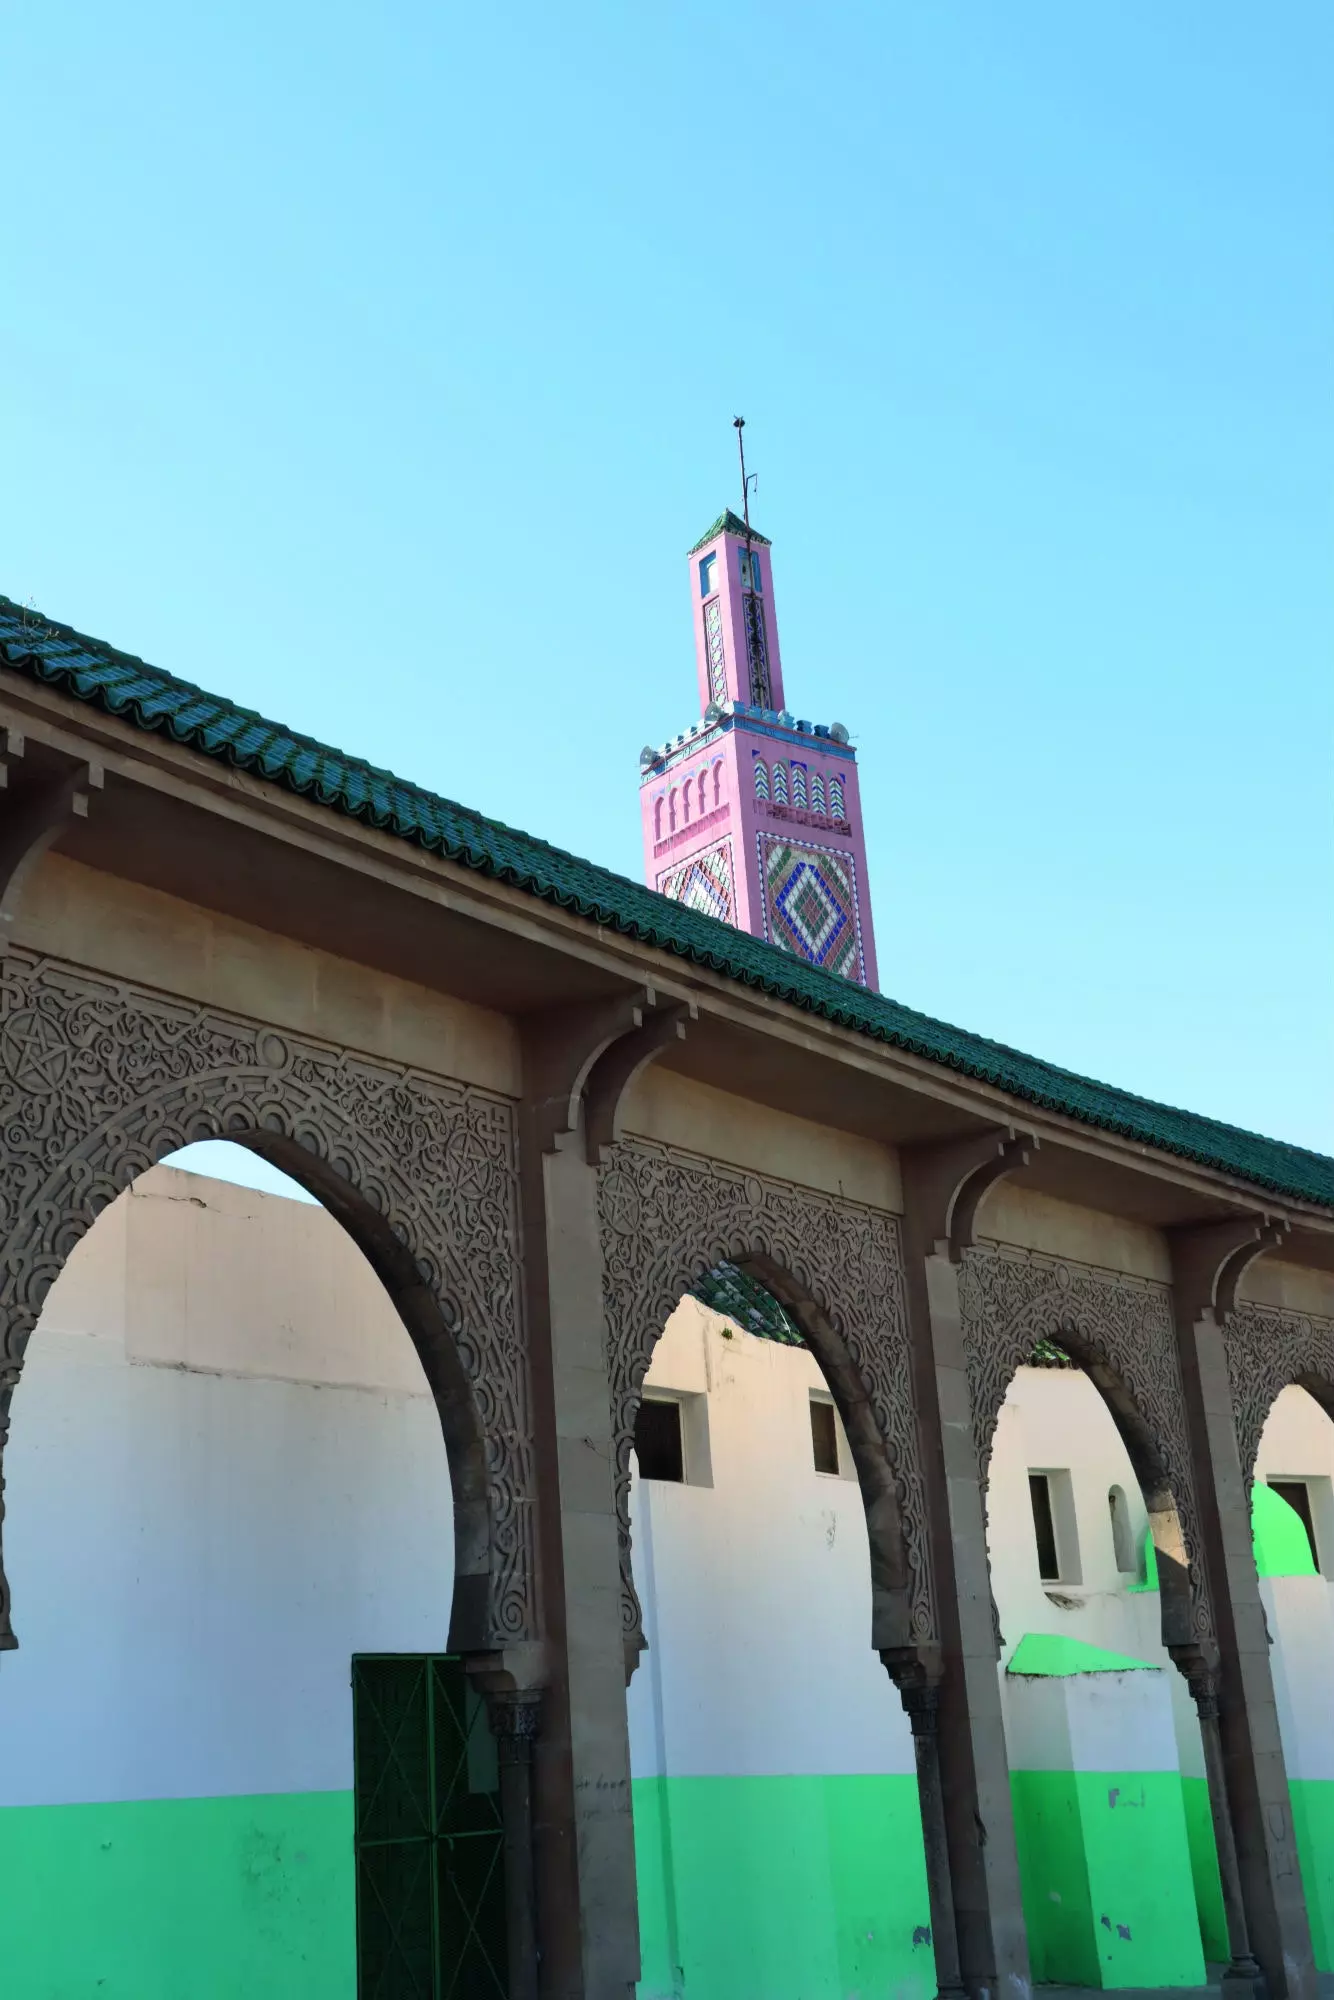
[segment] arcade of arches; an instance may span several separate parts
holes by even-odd
[[[941,1992],[1019,2000],[1050,1944],[1024,1923],[1039,1787],[1014,1787],[1008,1756],[1044,1702],[1071,1740],[1092,1728],[1050,1655],[1016,1671],[1000,1556],[988,1565],[987,1466],[999,1477],[1015,1377],[1037,1411],[1045,1347],[1078,1364],[1118,1471],[1123,1523],[1157,1586],[1145,1728],[1195,1729],[1196,1844],[1217,1872],[1213,1932],[1232,1989],[1312,2000],[1324,1920],[1305,1881],[1291,1757],[1252,1535],[1250,1485],[1267,1418],[1290,1387],[1334,1399],[1334,1173],[1327,1162],[1168,1112],[1148,1135],[1133,1102],[1067,1094],[1055,1072],[984,1073],[985,1050],[900,1021],[876,996],[833,1005],[829,985],[748,939],[744,964],[703,917],[656,917],[659,900],[486,825],[405,838],[401,801],[368,816],[329,803],[334,787],[236,766],[143,709],[94,700],[7,650],[0,682],[9,781],[0,798],[5,895],[0,977],[1,1442],[9,1471],[10,1551],[0,1603],[0,1743],[24,1728],[50,1651],[86,1632],[87,1560],[35,1570],[40,1456],[62,1445],[58,1333],[38,1318],[97,1252],[97,1218],[171,1153],[200,1138],[233,1138],[289,1173],[317,1198],[393,1311],[414,1416],[433,1400],[443,1448],[413,1535],[390,1538],[444,1602],[393,1620],[351,1614],[329,1629],[349,1655],[398,1653],[459,1663],[429,1698],[487,1722],[506,1993],[519,2000],[625,2000],[640,1978],[644,1824],[635,1822],[630,1745],[654,1718],[653,1655],[669,1668],[663,1571],[650,1594],[633,1437],[664,1325],[720,1265],[767,1290],[800,1333],[805,1396],[829,1400],[835,1542],[853,1494],[865,1543],[860,1635],[902,1744],[885,1753],[921,1825],[922,1890],[904,1888]],[[55,1808],[181,1796],[91,1754],[44,1800],[38,1773],[0,1804],[0,1846],[53,1839]],[[161,1464],[136,1428],[105,1340],[107,1394],[79,1411],[122,1495]],[[173,1605],[103,1596],[127,1690],[161,1684]],[[349,1495],[391,1479],[395,1455],[367,1408],[342,1434]],[[209,1617],[256,1615],[220,1541],[196,1535]],[[343,1504],[326,1523],[346,1543],[348,1598],[380,1588],[369,1529]],[[244,1796],[330,1790],[318,1761],[268,1779],[256,1754]],[[273,1673],[299,1687],[307,1671],[295,1584]],[[719,1603],[709,1672],[764,1676],[760,1653],[726,1667],[732,1607]],[[126,1563],[132,1510],[105,1507],[95,1526],[108,1563]],[[400,1925],[385,1947],[401,1992],[426,1991]],[[475,1827],[432,1819],[445,1882]],[[102,1505],[93,1489],[55,1525],[76,1538]],[[872,1897],[897,1893],[870,1868],[860,1833],[855,1860]],[[1045,1487],[1059,1573],[1062,1493]]]

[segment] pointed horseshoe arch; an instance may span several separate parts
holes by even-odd
[[[71,1251],[102,1210],[143,1171],[180,1147],[203,1138],[228,1138],[266,1157],[315,1195],[359,1246],[382,1282],[417,1349],[438,1408],[450,1465],[454,1501],[456,1580],[450,1644],[457,1650],[488,1650],[531,1635],[534,1625],[530,1401],[520,1321],[514,1117],[508,1102],[488,1094],[11,948],[0,962],[0,1077],[3,1081],[5,1172],[0,1204],[0,1453],[26,1347],[47,1292]],[[0,1568],[0,1645],[13,1644],[8,1594]]]
[[[1247,1493],[1253,1484],[1259,1446],[1267,1417],[1282,1389],[1294,1385],[1306,1389],[1334,1420],[1334,1320],[1245,1303],[1225,1320],[1224,1339],[1240,1460]]]
[[[791,1313],[819,1362],[841,1415],[857,1469],[872,1547],[872,1645],[882,1648],[930,1644],[936,1628],[910,1370],[901,1249],[896,1218],[853,1203],[644,1141],[623,1141],[608,1149],[598,1177],[608,1364],[615,1447],[614,1477],[621,1559],[622,1623],[630,1673],[644,1644],[641,1611],[633,1580],[628,1512],[635,1419],[654,1346],[678,1301],[719,1261],[726,1258],[760,1281]]]
[[[1000,1409],[1012,1376],[1043,1338],[1057,1342],[1092,1378],[1117,1425],[1145,1499],[1158,1562],[1164,1646],[1185,1651],[1213,1645],[1213,1617],[1199,1552],[1201,1547],[1170,1298],[1167,1288],[1025,1253],[977,1248],[966,1251],[959,1276],[964,1342],[979,1470],[985,1475]]]

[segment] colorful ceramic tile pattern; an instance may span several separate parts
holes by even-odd
[[[660,893],[692,909],[718,918],[730,924],[735,922],[735,903],[730,839],[682,863],[659,877],[658,886]]]
[[[704,606],[704,618],[708,663],[708,673],[711,698],[715,703],[722,704],[727,700],[723,627],[720,599],[715,597]]]
[[[759,836],[767,928],[770,940],[793,954],[855,981],[863,980],[853,857],[825,848],[763,835]]]

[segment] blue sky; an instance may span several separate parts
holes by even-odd
[[[901,1000],[1135,1090],[1334,1151],[1334,847],[1331,842],[1334,214],[1334,11],[1322,0],[1258,9],[1249,0],[803,5],[342,6],[80,7],[55,1],[4,15],[6,275],[0,285],[0,589],[182,674],[627,873],[638,874],[637,753],[695,715],[685,549],[736,491],[731,416],[747,415],[758,525],[773,538],[788,695],[799,714],[847,722],[861,753],[882,985]]]

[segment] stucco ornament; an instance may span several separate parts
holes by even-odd
[[[383,1280],[413,1334],[441,1411],[454,1480],[458,1558],[477,1599],[473,1643],[503,1645],[534,1630],[530,1395],[520,1313],[515,1122],[511,1105],[493,1095],[12,948],[0,961],[0,1126],[5,1168],[0,1183],[0,1449],[25,1350],[45,1297],[72,1249],[100,1212],[147,1167],[190,1141],[224,1136],[248,1143],[303,1180],[353,1236]],[[0,1575],[0,1645],[11,1643],[8,1592]]]
[[[623,1629],[630,1654],[643,1646],[641,1611],[633,1580],[628,1509],[635,1420],[653,1350],[669,1315],[705,1272],[724,1259],[752,1271],[794,1316],[840,1398],[840,1382],[869,1408],[895,1504],[894,1538],[901,1536],[909,1640],[928,1643],[935,1635],[935,1616],[910,1368],[901,1245],[896,1218],[856,1203],[646,1141],[626,1140],[609,1149],[598,1176],[608,1363],[615,1451],[614,1476],[621,1559]],[[878,1524],[873,1524],[873,1588]]]
[[[1177,1516],[1188,1585],[1190,1633],[1173,1631],[1170,1644],[1209,1640],[1214,1628],[1202,1562],[1199,1525],[1170,1292],[1166,1286],[1032,1253],[978,1246],[965,1252],[960,1272],[962,1327],[978,1464],[984,1478],[1000,1410],[1015,1369],[1028,1360],[1040,1340],[1053,1340],[1087,1369],[1111,1405],[1153,1518],[1160,1489],[1164,1489]],[[1166,1592],[1164,1549],[1160,1539],[1160,1579]]]
[[[1253,1304],[1242,1304],[1224,1321],[1224,1342],[1241,1466],[1247,1490],[1252,1486],[1262,1433],[1273,1403],[1284,1388],[1296,1383],[1308,1388],[1334,1414],[1334,1320]]]

